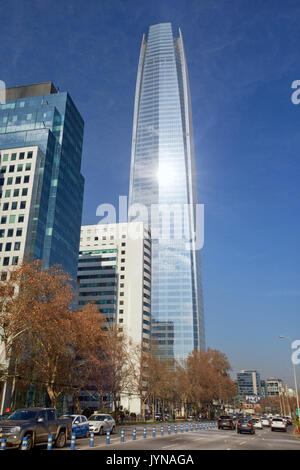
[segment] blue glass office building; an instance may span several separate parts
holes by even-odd
[[[84,179],[81,173],[81,165],[84,123],[68,92],[58,92],[51,82],[11,88],[6,89],[6,102],[0,105],[0,144],[1,164],[3,169],[3,150],[37,147],[43,157],[37,172],[38,182],[30,181],[29,185],[38,184],[35,193],[35,198],[30,215],[31,219],[27,229],[26,243],[27,249],[26,255],[44,260],[45,265],[58,264],[71,275],[76,283],[84,183]],[[5,204],[5,195],[2,190],[7,183],[7,174],[1,174],[1,215]],[[10,152],[5,155],[7,159],[17,159],[16,164],[22,166],[18,159],[24,157],[24,152]],[[10,169],[15,165],[9,165]],[[15,204],[19,203],[15,198]]]
[[[129,220],[138,219],[151,226],[152,240],[152,336],[158,347],[157,352],[161,359],[185,358],[193,349],[205,350],[205,335],[202,290],[200,252],[193,241],[187,245],[187,240],[193,240],[193,234],[196,230],[196,215],[197,195],[191,105],[187,68],[181,31],[178,38],[173,36],[171,23],[156,24],[150,27],[148,37],[143,36],[138,68],[134,109],[131,163],[129,198]],[[178,219],[170,213],[169,222],[169,237],[162,236],[166,217],[160,213],[154,217],[150,215],[154,207],[167,207],[171,208],[175,206],[180,209],[184,226],[184,237],[178,237]],[[140,205],[146,206],[147,214],[143,209],[132,211]]]

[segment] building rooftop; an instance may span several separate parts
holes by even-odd
[[[46,95],[58,93],[58,91],[52,82],[46,82],[42,83],[32,84],[21,86],[12,87],[6,89],[6,101],[19,99]]]

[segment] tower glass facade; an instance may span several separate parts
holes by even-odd
[[[31,219],[26,234],[26,246],[30,247],[24,254],[43,260],[46,265],[60,264],[76,282],[78,254],[82,211],[84,181],[81,171],[81,164],[84,123],[70,96],[67,92],[58,92],[50,81],[46,83],[6,89],[6,102],[0,105],[0,143],[1,167],[10,164],[21,164],[20,155],[27,154],[26,149],[36,148],[43,156],[38,172],[27,182],[30,186],[38,184],[37,193],[30,215]],[[1,176],[1,214],[5,203],[5,194],[4,189],[8,182],[9,172]],[[14,199],[8,203],[19,204],[18,199]],[[13,175],[12,181],[14,185],[18,182]],[[18,160],[10,162],[14,157]],[[6,164],[5,158],[10,159]],[[2,258],[0,261],[2,270]]]
[[[152,228],[152,337],[157,345],[157,353],[161,359],[185,358],[193,349],[205,349],[205,337],[200,260],[200,252],[196,248],[193,236],[196,230],[196,209],[197,199],[191,105],[186,61],[181,31],[178,38],[173,37],[171,23],[164,23],[150,27],[148,37],[143,36],[138,67],[133,124],[129,203],[129,220],[141,220]]]

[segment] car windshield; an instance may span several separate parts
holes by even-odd
[[[8,417],[8,420],[26,420],[35,418],[37,414],[37,412],[32,410],[17,410]]]
[[[273,422],[281,422],[284,420],[281,418],[273,418]]]
[[[90,417],[89,420],[90,421],[103,421],[105,419],[105,415],[94,415]]]

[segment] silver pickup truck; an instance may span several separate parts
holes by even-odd
[[[20,447],[25,436],[27,437],[27,451],[36,445],[41,444],[46,444],[48,441],[48,435],[52,434],[54,446],[60,448],[64,447],[68,438],[70,438],[72,430],[72,418],[58,418],[56,409],[52,408],[25,408],[17,410],[8,417],[8,419],[0,421],[0,440],[5,437],[7,447]]]

